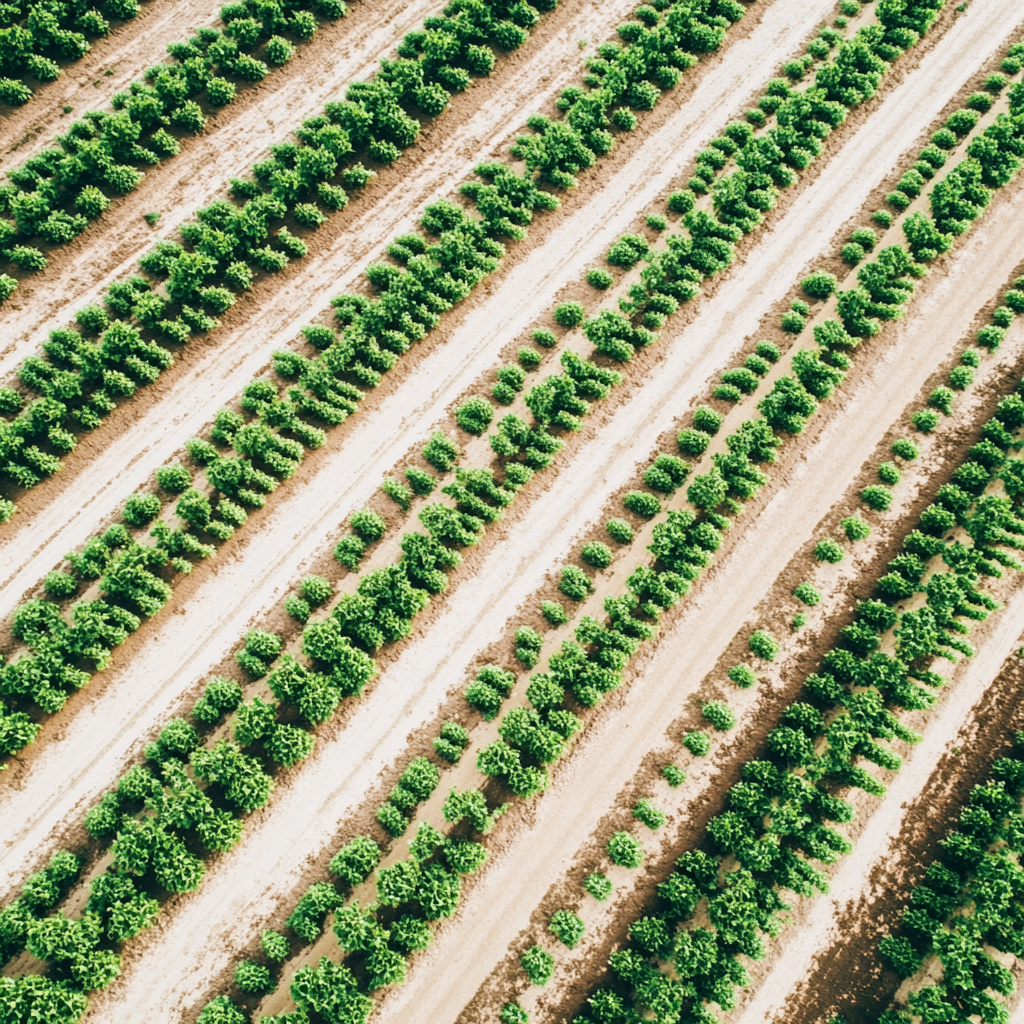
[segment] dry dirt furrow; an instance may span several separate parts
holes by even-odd
[[[884,848],[872,852],[866,871],[866,885],[855,897],[844,900],[828,896],[836,915],[832,923],[829,948],[816,953],[799,980],[787,978],[788,990],[776,1001],[783,1008],[775,1015],[791,1024],[812,1024],[825,1019],[837,1009],[851,1020],[875,1020],[903,987],[895,972],[883,967],[876,943],[897,926],[914,886],[922,883],[925,870],[941,852],[938,844],[955,828],[973,786],[989,777],[993,760],[1010,752],[1014,733],[1024,726],[1024,707],[1020,700],[1024,684],[1024,664],[1016,653],[1005,661],[974,707],[950,749],[943,752],[924,789],[917,794],[897,832],[885,836]]]
[[[643,683],[624,696],[627,729],[598,726],[580,745],[560,780],[537,805],[537,823],[499,854],[460,914],[475,923],[471,937],[454,928],[440,939],[387,1012],[434,1021],[462,1007],[524,923],[546,886],[593,828],[586,807],[598,814],[632,775],[648,744],[637,750],[629,737],[655,734],[680,705],[679,668],[697,628],[703,643],[687,668],[686,677],[702,678],[725,644],[841,490],[835,465],[859,465],[945,351],[932,340],[948,331],[947,350],[970,321],[990,277],[1017,264],[1011,221],[1024,210],[1020,189],[964,246],[948,279],[936,280],[912,320],[898,331],[899,342],[856,394],[851,393],[807,456],[741,540],[734,556],[655,652]],[[409,645],[374,691],[354,712],[344,739],[320,750],[293,783],[280,787],[273,808],[253,823],[231,859],[231,871],[210,865],[203,900],[182,900],[161,932],[144,941],[115,991],[97,1001],[96,1019],[115,1020],[129,1005],[150,1011],[188,999],[195,983],[165,978],[160,965],[188,958],[194,977],[208,977],[227,966],[230,950],[245,944],[278,900],[294,888],[305,858],[317,855],[412,730],[433,714],[449,689],[460,684],[477,650],[500,635],[508,613],[535,589],[576,532],[565,523],[565,508],[573,507],[581,522],[598,515],[606,494],[629,479],[636,461],[671,419],[667,409],[683,407],[695,388],[682,355],[613,418],[608,428],[633,444],[591,445],[569,475],[563,475],[537,503],[518,534],[521,555],[503,550],[463,584],[430,634]],[[788,282],[801,267],[789,265],[770,239],[753,253],[746,268],[773,266]],[[742,333],[757,324],[750,309],[726,326],[708,313],[694,330]],[[751,294],[748,278],[719,297],[731,308],[743,309],[742,294]],[[448,963],[445,990],[433,983],[432,964]],[[200,926],[211,940],[196,952],[193,939]],[[814,473],[814,489],[796,487]],[[760,285],[771,294],[770,275]]]
[[[458,366],[424,365],[395,391],[387,407],[360,418],[343,452],[327,452],[321,471],[286,502],[268,510],[260,531],[247,536],[244,552],[220,556],[203,585],[202,599],[187,601],[191,580],[167,612],[156,624],[128,668],[112,668],[86,691],[73,719],[59,726],[53,746],[39,748],[19,790],[5,793],[5,811],[25,826],[9,836],[5,852],[11,876],[21,876],[20,859],[38,857],[43,840],[67,821],[76,819],[123,765],[133,745],[165,718],[172,703],[230,651],[249,623],[278,602],[303,565],[323,545],[332,528],[372,493],[379,479],[405,451],[407,436],[421,436],[464,387],[487,368],[503,336],[502,324],[514,335],[534,309],[548,300],[561,281],[532,275],[530,260],[516,270],[495,297],[497,316],[484,307],[471,312],[453,342],[454,351],[477,350]],[[686,382],[691,396],[758,322],[751,303],[760,296],[784,294],[804,265],[803,236],[811,253],[820,250],[859,202],[863,190],[848,182],[839,198],[829,191],[846,172],[833,169],[794,217],[797,223],[772,233],[737,272],[714,307],[738,311],[727,321],[710,311],[692,335],[696,345],[664,343],[670,355],[663,379]],[[581,245],[581,257],[592,257],[629,221],[628,209],[602,220],[603,230]],[[925,96],[935,87],[934,75],[949,75],[944,49],[935,50],[935,72],[928,61],[921,69]],[[578,225],[556,231],[540,257],[580,242]],[[885,126],[876,137],[852,140],[855,156],[862,161],[890,134]],[[66,785],[64,743],[72,743],[80,759],[74,787]],[[898,154],[895,141],[877,164],[882,178]],[[138,678],[147,680],[145,701],[138,700]],[[910,130],[912,115],[901,110],[897,118]],[[401,410],[401,419],[391,427],[391,409]],[[969,59],[980,63],[981,44]],[[740,51],[741,59],[754,60],[751,51]],[[930,123],[925,111],[914,125]],[[684,394],[670,408],[683,408]],[[65,539],[56,550],[66,549],[73,542]],[[671,416],[667,409],[656,430]],[[600,460],[600,445],[590,458]]]
[[[213,0],[149,0],[142,4],[140,14],[133,20],[121,23],[106,37],[91,41],[90,50],[81,60],[63,66],[60,78],[55,82],[35,87],[32,98],[23,107],[5,107],[0,118],[3,151],[0,155],[0,171],[16,165],[36,152],[70,121],[114,93],[125,88],[149,65],[166,59],[166,43],[186,37],[191,27],[216,23],[220,4]],[[72,114],[63,114],[63,106],[73,107]]]
[[[423,18],[438,11],[438,0],[371,0],[357,5],[347,18],[322,27],[312,42],[301,45],[289,66],[273,71],[262,84],[242,90],[238,100],[211,119],[211,128],[184,143],[181,155],[148,170],[147,179],[136,191],[118,201],[99,222],[76,241],[55,251],[45,272],[25,276],[14,295],[0,307],[0,322],[5,327],[0,355],[0,380],[9,377],[24,358],[34,352],[49,330],[71,320],[76,310],[99,299],[111,281],[133,272],[139,257],[159,238],[175,237],[177,225],[192,217],[194,210],[224,192],[229,177],[244,175],[272,143],[281,142],[304,118],[320,112],[325,102],[343,97],[348,82],[364,80],[376,71],[380,57],[389,55],[405,34],[421,25]],[[476,88],[487,88],[487,79],[455,101],[438,123],[447,138],[461,118],[460,108],[473,106]],[[568,5],[568,22],[593,14],[593,5],[585,0]],[[623,0],[614,0],[607,18],[625,14],[631,6]],[[156,232],[143,219],[144,212],[163,211]],[[515,101],[516,88],[504,90],[503,101]],[[428,145],[422,138],[412,152],[421,153]],[[568,30],[587,31],[587,21]],[[369,205],[364,198],[356,200],[360,206]],[[510,109],[499,103],[506,118]]]

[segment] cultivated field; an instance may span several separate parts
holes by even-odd
[[[38,7],[18,1],[0,11],[0,1021],[215,1024],[641,1024],[1024,1024],[1024,111],[1024,10],[1013,0],[557,0],[242,0],[217,9],[196,0],[57,0]]]

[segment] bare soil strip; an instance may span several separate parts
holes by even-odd
[[[53,252],[46,271],[26,276],[1,309],[5,332],[0,356],[0,380],[12,374],[21,360],[35,351],[47,331],[70,320],[77,309],[99,299],[111,281],[135,271],[137,259],[159,238],[174,237],[177,226],[192,217],[194,210],[226,192],[228,177],[244,175],[272,144],[283,141],[302,119],[321,112],[326,101],[343,98],[348,83],[367,79],[408,32],[421,26],[424,17],[439,11],[438,0],[415,0],[404,5],[393,0],[373,0],[357,6],[348,17],[321,27],[313,41],[302,45],[289,65],[272,73],[262,84],[242,90],[239,100],[211,119],[212,128],[185,143],[181,154],[147,171],[147,181],[134,192],[115,203],[97,225],[74,242]],[[521,53],[500,61],[492,78],[477,81],[417,142],[392,172],[381,175],[393,185],[403,182],[410,162],[441,141],[447,146],[463,121],[471,120],[497,95],[500,116],[488,124],[501,124],[516,108],[516,102],[534,94],[547,64],[556,65],[550,50],[531,36]],[[607,29],[631,9],[627,0],[615,0],[598,11],[586,0],[573,0],[535,29],[540,38],[555,36],[562,51],[572,47],[571,62],[578,64],[575,33]],[[537,50],[543,50],[545,58],[518,88],[504,81],[526,60],[534,65]],[[143,219],[144,212],[164,211],[156,232]],[[326,231],[316,232],[309,240],[314,252]],[[355,205],[361,210],[371,198],[362,194]],[[346,223],[355,214],[343,214],[332,221]],[[503,80],[496,90],[493,77]],[[565,22],[553,31],[552,23]]]
[[[861,463],[914,388],[914,371],[926,378],[935,356],[934,338],[948,328],[952,347],[974,310],[963,310],[964,298],[982,294],[996,267],[1012,268],[1018,259],[1003,216],[987,220],[957,256],[948,279],[935,274],[934,291],[918,300],[921,317],[900,328],[891,364],[875,370],[885,378],[851,395],[843,413],[834,413],[802,463],[737,544],[735,557],[713,574],[700,602],[694,602],[671,638],[666,637],[646,668],[642,697],[636,688],[623,695],[630,726],[610,735],[607,719],[596,724],[537,809],[529,828],[510,838],[459,913],[475,923],[471,933],[453,927],[442,936],[387,1011],[435,1021],[456,1014],[523,924],[552,877],[593,829],[592,816],[580,808],[604,808],[632,776],[643,753],[630,737],[658,734],[658,724],[672,719],[683,695],[679,691],[680,664],[687,662],[686,677],[701,679],[714,658],[793,554],[773,538],[791,533],[796,547],[836,496],[823,482],[837,479],[830,466]],[[161,932],[146,941],[116,989],[96,1000],[97,1019],[115,1019],[127,1004],[156,1014],[182,997],[169,991],[160,965],[186,957],[196,977],[206,977],[227,965],[224,950],[243,945],[297,878],[302,857],[314,858],[331,840],[334,823],[343,819],[388,760],[382,754],[427,715],[454,680],[464,679],[467,625],[483,606],[499,628],[506,618],[496,610],[511,607],[527,595],[495,578],[494,565],[484,594],[480,589],[484,573],[462,586],[429,636],[411,644],[388,673],[386,696],[382,686],[356,709],[346,734],[352,742],[332,744],[311,759],[299,785],[282,785],[272,810],[255,821],[232,856],[231,876],[210,865],[202,904],[184,898]],[[609,484],[628,477],[635,462],[635,448],[619,467],[601,451],[589,477],[607,477],[594,499],[581,492],[579,479],[558,481],[532,511],[527,534],[519,533],[524,551],[563,550],[570,539],[563,512],[569,503],[588,518],[599,510]],[[632,428],[660,404],[646,391],[643,400],[624,407],[613,419],[617,435],[640,445],[658,436]],[[798,493],[791,484],[809,469],[819,473],[813,495]],[[696,615],[703,644],[693,657],[685,659]],[[431,968],[443,960],[451,985],[433,985]],[[197,955],[192,939],[198,926],[213,940]],[[927,360],[907,342],[911,333],[934,354]],[[496,633],[473,630],[473,652]],[[1024,198],[1016,192],[1005,213],[1024,208]],[[530,592],[544,576],[527,566]],[[407,695],[396,724],[395,693]],[[846,414],[858,415],[859,431],[849,431]],[[524,558],[514,568],[523,576]],[[543,544],[531,543],[543,531]]]
[[[346,453],[331,453],[320,473],[266,519],[263,531],[247,536],[244,559],[226,546],[203,586],[203,601],[193,601],[195,581],[188,581],[172,604],[181,615],[165,615],[144,640],[130,640],[118,658],[131,669],[114,668],[76,697],[76,714],[55,735],[75,745],[81,759],[74,787],[68,787],[62,744],[40,744],[19,792],[7,792],[7,810],[26,826],[9,839],[10,873],[20,875],[19,860],[38,857],[45,837],[80,817],[102,787],[115,777],[134,745],[165,718],[174,702],[198,685],[208,671],[228,654],[251,621],[278,603],[295,576],[322,545],[324,536],[354,507],[364,503],[379,479],[405,451],[405,433],[435,420],[460,389],[460,382],[443,379],[423,390],[419,374],[396,391],[395,407],[409,411],[394,436],[381,430],[381,418],[374,414],[357,424],[352,449],[365,453],[362,466]],[[631,439],[645,411],[657,414],[649,426],[650,444],[672,421],[672,410],[680,409],[701,389],[708,373],[722,364],[744,333],[758,328],[752,297],[783,294],[804,267],[804,242],[822,249],[864,193],[849,183],[839,199],[829,191],[846,172],[834,167],[808,195],[806,206],[792,223],[769,235],[728,282],[714,308],[697,321],[691,336],[705,339],[699,351],[665,341],[656,384],[631,406],[637,419],[618,436]],[[500,606],[478,588],[461,608],[489,610],[462,653],[489,641],[505,620],[494,608],[515,606],[534,588],[507,589],[529,559],[503,554],[480,574],[502,586]],[[592,444],[579,463],[581,478],[591,480],[593,511],[599,509],[605,490],[600,478],[607,453]],[[866,129],[851,140],[853,156],[863,162],[880,139],[891,138],[891,122],[878,131]],[[906,131],[930,123],[925,115],[918,121],[898,106],[884,107],[877,117],[899,122]],[[608,454],[623,460],[618,480],[630,477],[636,450],[623,442]],[[528,282],[516,274],[512,278],[520,286],[510,300],[523,315]],[[938,49],[934,73],[926,63],[921,74],[949,75],[944,50]],[[476,376],[488,365],[490,356],[485,352],[466,368]],[[483,326],[483,312],[477,312],[459,331],[469,333]],[[431,700],[453,680],[435,673]],[[888,171],[897,147],[892,143],[878,163]],[[988,50],[977,40],[977,51],[964,58],[977,64]],[[523,552],[537,550],[537,533],[524,539]],[[140,701],[136,679],[147,679],[147,700]],[[541,526],[541,534],[552,521],[564,527],[559,510]],[[738,311],[724,323],[717,310],[723,307]],[[570,486],[570,503],[583,498],[576,484]],[[280,538],[290,533],[294,542],[281,549]],[[468,632],[459,626],[451,636]]]
[[[886,842],[870,855],[864,890],[844,902],[831,897],[835,916],[831,929],[832,945],[816,953],[800,979],[787,978],[788,992],[780,993],[776,1002],[781,1008],[776,1016],[794,1024],[813,1024],[837,1010],[852,1020],[870,1020],[886,1009],[901,983],[895,972],[884,968],[877,951],[878,940],[897,926],[913,886],[921,882],[926,868],[939,854],[938,844],[954,828],[972,787],[987,778],[993,760],[1009,751],[1014,732],[1024,727],[1024,709],[1020,700],[1024,687],[1024,665],[1015,653],[1008,658],[976,702],[950,748],[942,752],[927,785],[916,796],[897,833],[886,836]]]

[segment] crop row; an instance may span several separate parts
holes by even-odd
[[[223,28],[203,27],[186,40],[168,45],[173,62],[150,67],[143,78],[112,98],[113,112],[92,111],[71,125],[58,142],[7,173],[11,183],[0,190],[0,212],[14,219],[0,222],[0,248],[17,268],[30,272],[45,269],[47,258],[34,243],[41,239],[52,247],[69,243],[107,210],[112,198],[135,191],[146,177],[140,169],[179,154],[181,136],[198,134],[206,125],[206,112],[227,106],[236,98],[238,83],[263,81],[272,67],[287,64],[296,50],[286,35],[303,42],[312,39],[319,25],[316,17],[339,18],[347,12],[342,0],[310,0],[270,6],[249,0],[221,8]],[[423,116],[440,116],[454,92],[468,88],[472,76],[489,76],[496,60],[492,47],[507,51],[520,47],[539,18],[539,10],[553,10],[554,0],[542,0],[535,6],[501,0],[484,4],[453,3],[399,43],[397,59],[384,59],[372,81],[350,84],[345,103],[328,105],[322,125],[304,123],[297,134],[308,153],[284,155],[271,148],[273,159],[254,167],[257,181],[232,182],[232,194],[242,201],[266,193],[282,204],[274,219],[291,214],[301,227],[316,228],[327,216],[317,203],[329,211],[344,207],[346,193],[330,183],[356,150],[385,165],[394,162],[418,137]],[[16,289],[16,279],[0,275],[0,302]],[[165,331],[165,340],[181,342],[189,336]],[[336,130],[317,135],[330,122]],[[186,229],[182,239],[194,244]]]
[[[1024,402],[1014,394],[1003,399],[983,435],[920,519],[875,587],[876,598],[857,603],[854,623],[841,630],[839,644],[822,658],[818,671],[806,677],[803,698],[791,705],[768,736],[764,754],[743,766],[742,781],[730,788],[725,810],[707,827],[706,850],[683,854],[677,869],[659,889],[658,912],[633,924],[630,947],[612,955],[610,966],[617,984],[593,994],[588,1012],[577,1020],[618,1023],[645,1009],[684,1008],[697,1019],[714,1019],[704,1005],[712,1001],[729,1010],[747,975],[738,955],[760,960],[765,954],[764,938],[778,935],[785,909],[781,888],[807,897],[827,886],[825,875],[812,861],[828,864],[852,850],[846,839],[826,823],[850,821],[852,807],[831,792],[837,786],[883,795],[885,786],[856,762],[863,760],[895,772],[901,759],[878,740],[917,740],[892,709],[922,711],[935,704],[934,688],[944,685],[934,661],[975,653],[963,637],[969,620],[981,620],[998,605],[978,587],[982,576],[1002,576],[1002,567],[1022,568],[1004,548],[1023,548],[1024,521],[1018,518],[1022,461],[1008,457],[1008,449],[1020,446],[1019,429],[1024,423]],[[674,964],[673,978],[651,966],[660,959]],[[690,926],[697,913],[713,927]],[[894,656],[879,650],[891,640]],[[1010,498],[997,493],[1000,482]]]
[[[347,101],[326,106],[324,114],[306,120],[293,141],[272,147],[272,157],[254,167],[254,177],[234,180],[231,189],[238,202],[219,200],[199,213],[199,221],[182,227],[184,245],[161,241],[139,264],[150,277],[137,276],[111,285],[101,306],[90,306],[76,314],[80,329],[61,328],[44,344],[45,357],[31,356],[18,371],[22,384],[41,396],[2,429],[0,452],[5,477],[20,487],[31,487],[60,468],[60,457],[76,445],[72,429],[95,429],[122,398],[156,379],[174,360],[168,345],[185,343],[193,332],[213,330],[238,293],[251,287],[256,271],[276,272],[307,251],[306,242],[283,226],[271,237],[272,226],[290,213],[310,229],[327,219],[320,206],[339,210],[348,202],[344,187],[364,185],[370,174],[359,164],[344,167],[347,155],[371,147],[377,158],[393,158],[414,141],[420,124],[403,110],[396,96],[435,63],[431,53],[392,62],[370,83],[354,83]],[[697,59],[687,48],[700,52],[720,46],[725,36],[721,15],[711,13],[723,4],[734,21],[744,12],[733,0],[705,0],[695,13],[688,6],[662,4],[663,14],[652,11],[653,28],[640,21],[623,25],[619,33],[630,45],[605,44],[607,67],[616,69],[609,87],[565,90],[561,99],[562,120],[531,119],[534,135],[521,138],[512,155],[528,156],[524,175],[501,163],[482,166],[483,180],[464,184],[484,219],[470,227],[484,253],[469,256],[471,266],[493,269],[492,261],[503,252],[500,238],[522,238],[535,210],[556,208],[556,196],[538,189],[539,182],[570,188],[577,174],[610,150],[615,138],[605,129],[613,106],[624,131],[637,123],[629,108],[650,109]],[[419,286],[397,309],[382,301],[357,367],[342,361],[333,372],[372,387],[403,351],[434,327],[438,315],[468,294],[459,251],[428,255],[422,239],[412,241],[404,260],[424,255],[410,269]],[[454,19],[454,30],[411,34],[403,51],[423,50],[429,40],[448,39],[468,53],[496,31],[483,10],[474,9],[482,24],[464,31],[464,15]],[[5,413],[17,412],[25,399],[10,388],[0,393]],[[535,9],[519,3],[515,10],[532,12],[531,24],[540,18]],[[436,224],[440,232],[457,227],[457,222]],[[336,423],[337,412],[329,412],[325,420]]]
[[[20,0],[5,4],[0,29],[0,104],[23,105],[32,97],[32,90],[25,80],[54,81],[61,75],[61,65],[78,61],[90,48],[89,40],[107,35],[111,30],[111,21],[127,21],[135,18],[140,10],[137,0],[103,0],[91,7],[85,0],[58,0],[43,7]]]
[[[313,445],[319,440],[316,431],[295,416],[295,402],[323,410],[333,404],[339,420],[353,406],[358,390],[329,371],[338,364],[361,367],[366,373],[377,372],[349,358],[353,341],[369,342],[360,322],[380,317],[381,309],[402,283],[413,286],[414,274],[389,267],[392,282],[379,303],[369,304],[357,297],[343,297],[336,305],[345,318],[354,321],[339,340],[327,328],[315,327],[307,330],[328,333],[332,340],[322,358],[306,361],[291,352],[277,355],[277,368],[298,376],[308,389],[305,395],[295,387],[289,391],[292,404],[278,397],[275,386],[263,380],[247,387],[242,406],[263,413],[261,421],[245,424],[242,416],[226,410],[219,415],[211,435],[216,443],[234,440],[236,449],[263,455],[263,465],[286,476],[303,454],[298,442],[273,433],[267,424],[286,424],[285,414]],[[174,557],[176,567],[189,564],[181,557],[191,549],[203,554],[213,551],[193,534],[160,523],[155,533],[163,551],[133,542],[122,527],[113,528],[105,542],[99,537],[87,544],[85,551],[71,558],[74,574],[91,580],[103,576],[104,593],[141,611],[155,612],[170,593],[169,586],[150,571]],[[241,504],[259,504],[263,499],[258,490],[268,491],[277,484],[273,477],[255,469],[252,459],[226,459],[208,441],[193,441],[189,446],[192,457],[206,462],[207,486],[216,486],[223,495],[211,515],[203,501],[190,500],[180,503],[185,517],[206,517],[205,529],[216,537],[229,536],[233,526],[246,516]],[[694,281],[731,263],[731,249],[741,234],[738,228],[717,224],[705,213],[697,212],[688,218],[692,233],[700,235],[693,244],[680,235],[682,253],[670,250],[661,258],[671,261],[671,282],[660,272],[651,290],[658,293],[651,299],[671,308],[681,299],[698,291]],[[583,400],[569,374],[559,387],[536,388],[538,401],[533,404],[539,428],[552,425],[572,426],[572,410]],[[6,694],[37,695],[53,707],[62,703],[68,689],[52,669],[40,684],[37,657],[22,668],[26,678],[33,672],[32,686],[9,683]],[[654,333],[618,314],[603,313],[592,326],[595,344],[609,335],[609,322],[621,335],[651,342]],[[157,514],[156,498],[134,499],[128,519],[140,523]],[[180,492],[189,487],[191,475],[182,467],[162,471],[161,481]],[[440,217],[467,219],[449,203],[431,208],[427,226],[443,227]],[[51,578],[51,588],[63,596],[76,592],[77,579],[59,574]],[[604,371],[590,371],[577,359],[581,386],[585,377],[601,376]],[[520,440],[519,449],[533,448],[528,431]],[[662,315],[643,310],[633,320],[648,319]],[[47,616],[56,622],[57,605],[51,604]],[[449,247],[459,240],[452,231],[447,240]],[[125,575],[132,590],[118,586]],[[692,205],[692,193],[679,194]],[[13,678],[19,661],[7,671]],[[561,442],[539,441],[550,448]],[[779,175],[792,173],[780,166]],[[506,447],[515,439],[503,437]]]
[[[263,787],[261,783],[256,784],[251,777],[248,781],[253,782],[255,787],[246,799],[250,798],[255,794],[256,799],[259,800],[260,798],[260,793],[263,792]],[[355,668],[355,672],[352,672],[353,667],[351,661],[348,666],[348,671],[353,673],[351,677],[350,675],[346,680],[347,685],[352,685],[352,676],[357,676],[362,670],[362,667],[357,665]],[[332,631],[328,630],[328,634]],[[358,682],[356,679],[356,686]],[[274,653],[272,650],[270,653]]]

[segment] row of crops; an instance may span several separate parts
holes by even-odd
[[[588,416],[617,402],[624,381],[642,390],[639,353],[656,345],[789,196],[851,112],[873,98],[897,61],[929,35],[943,4],[882,1],[864,26],[825,28],[698,157],[694,174],[647,223],[653,235],[626,235],[608,251],[608,267],[588,271],[593,303],[561,302],[513,363],[491,372],[380,486],[393,508],[353,513],[344,532],[324,540],[347,571],[339,585],[307,575],[285,603],[292,632],[252,629],[236,653],[240,678],[213,677],[186,714],[172,718],[84,819],[88,848],[57,853],[0,912],[4,1020],[77,1020],[120,973],[123,946],[154,925],[172,894],[200,891],[210,856],[229,857],[254,810],[271,806],[279,773],[298,767],[345,703],[388,683],[381,652],[412,637],[427,606],[458,588],[456,570],[509,508],[533,499],[546,478],[572,472]],[[821,270],[801,278],[780,324],[782,343],[761,341],[678,421],[676,452],[644,453],[643,487],[617,495],[617,512],[558,573],[558,598],[538,605],[546,627],[512,626],[515,665],[481,667],[465,691],[465,714],[438,723],[431,756],[410,759],[375,816],[381,832],[348,840],[277,928],[261,931],[261,958],[238,963],[233,988],[201,1009],[201,1024],[311,1020],[364,1021],[461,904],[464,877],[484,869],[495,827],[512,805],[542,797],[603,699],[630,680],[632,659],[658,642],[659,624],[695,588],[795,445],[875,353],[873,339],[912,308],[920,280],[958,255],[958,241],[1014,181],[1024,153],[1023,44],[1016,44],[902,169],[882,208],[831,251],[850,267],[844,278]],[[561,117],[533,117],[505,161],[481,165],[456,197],[439,200],[365,272],[370,289],[332,301],[333,325],[316,322],[167,466],[125,503],[120,518],[68,558],[12,616],[13,651],[0,670],[0,747],[13,756],[47,735],[46,724],[171,597],[179,580],[247,525],[409,350],[494,273],[539,212],[546,213],[704,54],[718,49],[745,9],[730,1],[661,3],[642,6],[557,102]],[[998,611],[985,580],[1021,567],[1007,550],[1022,546],[1020,445],[1024,400],[1008,394],[853,617],[708,826],[608,963],[611,983],[589,993],[579,1024],[714,1018],[710,1003],[728,1011],[781,925],[789,892],[807,898],[827,888],[827,867],[853,851],[840,827],[852,818],[851,790],[882,798],[886,787],[862,763],[895,773],[902,762],[887,743],[916,740],[904,713],[928,711],[944,683],[938,662],[973,655],[965,623]],[[142,275],[118,283],[21,366],[19,387],[3,390],[5,475],[23,489],[40,483],[103,417],[173,363],[173,346],[215,328],[237,293],[307,252],[297,227],[311,231],[370,178],[361,161],[391,164],[471,77],[491,74],[495,52],[524,45],[542,7],[456,3],[403,41],[398,57],[302,128],[219,201],[142,259]],[[908,1007],[921,1018],[1003,1020],[1014,978],[987,950],[1020,955],[1019,801],[1024,785],[1020,759],[998,760],[913,899],[918,908],[880,948],[885,961],[913,982]],[[1024,311],[1023,281],[1004,290],[989,323],[912,420],[920,433],[936,431]],[[225,38],[266,56],[284,28],[309,39],[317,19],[344,14],[318,6],[274,25],[271,13],[225,8],[214,54],[170,51],[186,81],[193,57],[212,74]],[[854,543],[887,511],[917,444],[903,438],[843,527]],[[7,197],[17,232],[32,189],[56,224],[71,193],[45,183],[60,172],[51,153]],[[606,844],[611,864],[638,869],[643,847],[627,829]],[[529,982],[547,984],[557,959],[537,944],[520,958]],[[581,918],[559,910],[549,930],[569,950],[584,937]],[[738,720],[726,701],[702,706],[707,726],[726,733]],[[780,646],[767,630],[750,636],[752,655],[771,662]],[[652,830],[665,824],[663,812],[641,800],[633,816]],[[161,70],[131,96],[164,103]],[[92,120],[97,152],[109,147],[110,116]],[[528,1011],[510,1001],[500,1011],[503,1024],[523,1024]],[[694,757],[711,749],[703,729],[684,738]],[[586,891],[604,901],[612,886],[595,872]],[[840,544],[818,544],[819,561],[840,561]],[[747,688],[758,674],[739,664],[729,678]],[[810,607],[821,598],[809,583],[798,597]],[[664,777],[678,787],[686,773],[670,765]],[[931,983],[932,955],[948,980]]]

